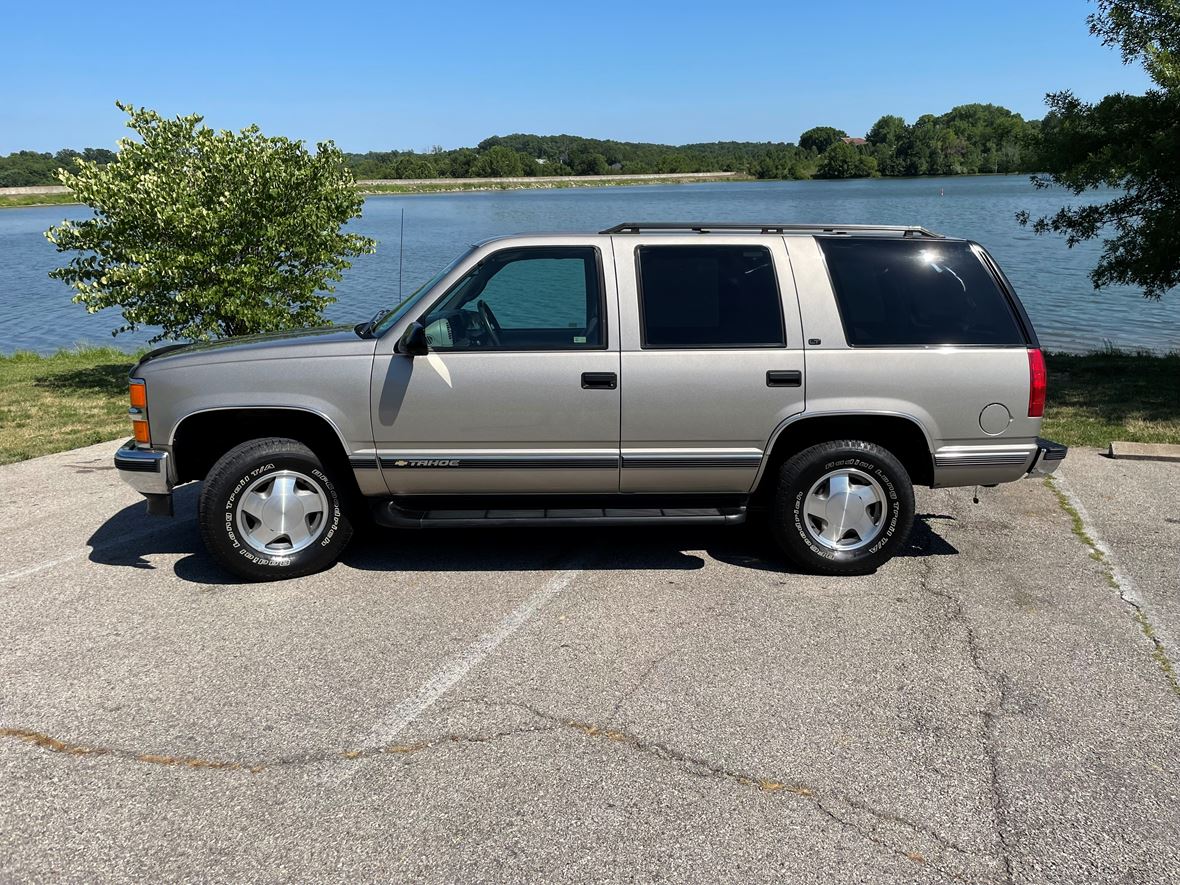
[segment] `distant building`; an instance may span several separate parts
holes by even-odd
[[[842,141],[847,144],[858,146],[867,144],[867,139],[860,137],[843,137]]]

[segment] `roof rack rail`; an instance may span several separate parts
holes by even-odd
[[[835,234],[882,233],[897,233],[904,237],[918,237],[943,238],[943,235],[920,226],[904,225],[877,225],[857,224],[845,225],[823,224],[771,224],[724,222],[711,223],[697,222],[624,222],[601,231],[602,234],[640,233],[646,231],[688,231],[702,233],[713,231],[757,231],[764,233],[805,232]]]

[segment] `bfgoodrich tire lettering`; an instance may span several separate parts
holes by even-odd
[[[213,466],[205,480],[199,502],[199,524],[206,548],[218,564],[237,575],[252,580],[274,580],[310,574],[330,566],[339,557],[352,534],[340,483],[308,447],[293,439],[268,438],[249,441],[230,450]],[[242,511],[253,507],[253,503],[264,499],[254,490],[261,490],[263,496],[274,496],[280,484],[312,502],[301,536],[252,530],[261,526],[260,520]]]
[[[845,439],[816,445],[793,456],[781,467],[772,514],[772,532],[780,548],[797,564],[808,571],[839,576],[871,573],[903,547],[911,529],[914,516],[913,487],[905,469],[893,454],[875,444]],[[821,507],[825,495],[838,495],[842,505],[834,508],[840,515],[827,524]],[[855,509],[858,518],[844,518]]]

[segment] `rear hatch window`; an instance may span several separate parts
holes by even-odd
[[[937,242],[913,240],[819,237],[835,292],[848,343],[855,346],[972,345],[1025,346],[1025,339],[1006,297],[994,276],[966,242]]]

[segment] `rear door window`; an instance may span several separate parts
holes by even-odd
[[[969,345],[1024,346],[1025,341],[1006,298],[996,280],[967,243],[914,240],[818,237],[834,288],[848,343],[855,346],[903,346],[956,344]]]
[[[783,346],[785,342],[781,300],[770,251],[763,246],[645,246],[638,249],[642,343],[644,348],[729,348]]]

